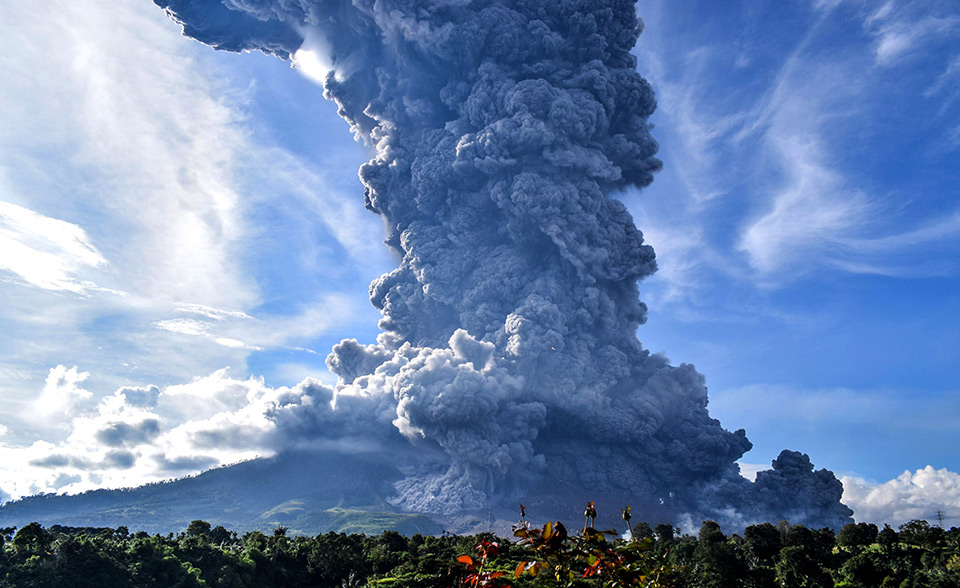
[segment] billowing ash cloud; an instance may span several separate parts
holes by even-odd
[[[332,409],[299,415],[295,425],[320,436],[352,433],[392,442],[405,438],[417,459],[408,478],[398,485],[397,505],[413,510],[448,513],[474,509],[546,486],[545,477],[590,492],[668,501],[674,509],[734,522],[782,518],[788,511],[813,524],[840,525],[851,513],[839,503],[841,488],[830,472],[814,472],[805,455],[786,453],[754,485],[740,477],[735,461],[752,447],[742,430],[731,433],[708,415],[705,379],[690,365],[673,366],[642,348],[635,333],[647,316],[636,283],[656,270],[654,253],[614,192],[632,186],[646,186],[661,166],[647,120],[655,108],[654,95],[630,52],[642,28],[631,0],[154,0],[184,27],[184,33],[216,48],[234,51],[253,49],[306,62],[304,51],[328,50],[310,62],[330,65],[323,85],[358,138],[376,147],[376,157],[360,168],[367,207],[385,219],[386,243],[403,257],[399,267],[370,284],[370,300],[383,313],[377,345],[363,346],[349,339],[334,347],[327,364],[339,377]]]

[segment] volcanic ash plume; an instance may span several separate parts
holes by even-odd
[[[690,365],[673,366],[642,348],[635,333],[647,316],[636,283],[656,270],[654,253],[614,192],[630,186],[646,186],[661,166],[647,120],[655,108],[654,95],[630,52],[642,28],[631,0],[156,0],[194,39],[231,52],[251,49],[298,60],[311,51],[330,67],[323,86],[359,139],[375,147],[377,156],[360,168],[366,206],[385,220],[387,244],[403,257],[399,267],[370,284],[370,300],[382,313],[378,343],[367,347],[348,339],[334,347],[327,364],[340,377],[331,404],[316,401],[296,415],[296,432],[322,437],[362,436],[407,457],[409,476],[397,485],[397,505],[412,511],[450,513],[475,510],[558,483],[580,490],[583,501],[595,493],[669,503],[675,511],[740,523],[791,516],[791,522],[837,526],[849,520],[850,511],[840,504],[841,485],[829,471],[815,472],[805,455],[786,452],[753,484],[740,477],[735,461],[752,447],[742,430],[731,433],[708,415],[704,378]]]

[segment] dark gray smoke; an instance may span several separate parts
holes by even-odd
[[[256,49],[288,59],[305,41],[328,48],[331,67],[324,89],[359,138],[376,147],[377,156],[360,169],[367,207],[385,219],[386,243],[403,257],[399,267],[370,284],[370,300],[383,314],[378,344],[365,347],[350,339],[334,347],[327,364],[339,377],[333,411],[320,401],[280,414],[306,436],[352,435],[380,441],[410,457],[409,476],[398,485],[397,505],[413,511],[450,513],[474,510],[557,483],[581,489],[583,501],[593,492],[671,504],[674,511],[736,523],[785,518],[815,525],[842,526],[852,513],[840,504],[841,485],[829,471],[814,472],[805,455],[786,452],[753,484],[741,478],[735,461],[752,447],[742,430],[731,433],[708,415],[705,379],[690,365],[675,366],[643,349],[635,334],[647,316],[636,283],[656,270],[655,256],[622,203],[610,196],[629,186],[647,186],[661,166],[647,120],[656,107],[652,89],[638,73],[631,51],[641,31],[632,0],[155,0],[194,38],[225,51]]]

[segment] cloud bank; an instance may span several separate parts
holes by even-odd
[[[842,479],[845,488],[844,500],[853,507],[857,521],[868,521],[897,525],[915,519],[938,522],[938,510],[942,513],[944,527],[956,526],[960,515],[960,474],[929,465],[914,472],[906,471],[895,479],[879,484],[872,483],[862,478],[846,475]]]
[[[625,188],[647,186],[661,166],[647,120],[655,108],[653,90],[639,74],[631,51],[642,28],[631,1],[342,2],[338,1],[260,2],[157,0],[190,36],[221,50],[258,50],[288,59],[307,42],[310,53],[326,47],[324,88],[358,138],[376,148],[376,157],[360,168],[366,206],[385,220],[386,242],[401,258],[400,266],[371,283],[370,300],[382,313],[378,343],[365,346],[347,339],[334,347],[327,364],[339,378],[335,390],[300,395],[299,409],[277,412],[278,420],[310,437],[381,442],[411,459],[408,477],[397,485],[396,505],[413,511],[447,513],[475,510],[531,492],[549,476],[574,488],[663,503],[670,510],[737,524],[788,517],[795,523],[838,526],[850,519],[839,482],[828,470],[815,471],[806,454],[785,451],[753,484],[741,478],[736,462],[751,446],[743,431],[727,432],[708,414],[705,380],[691,365],[674,366],[641,347],[635,332],[647,317],[636,283],[656,270],[654,253],[615,194]]]
[[[90,376],[75,366],[51,368],[44,392],[75,400],[46,413],[47,426],[67,431],[62,442],[38,441],[25,448],[5,444],[7,430],[0,425],[0,501],[43,492],[78,492],[89,489],[126,487],[189,474],[195,471],[291,449],[333,450],[346,453],[390,450],[398,463],[411,463],[415,457],[425,460],[422,450],[406,443],[399,431],[388,426],[396,416],[396,406],[383,397],[351,396],[309,379],[291,388],[271,388],[258,378],[238,379],[222,369],[184,384],[121,388],[94,403],[82,384]],[[945,525],[955,524],[960,512],[960,474],[930,466],[880,484],[855,476],[843,476],[843,502],[853,508],[855,520],[898,525],[914,518],[935,521],[938,509],[943,511]],[[801,454],[787,453],[778,460],[777,471],[765,471],[765,465],[741,464],[743,472],[758,475],[766,497],[751,510],[727,511],[726,523],[744,525],[762,512],[775,510],[791,520],[802,520],[804,513],[791,512],[789,505],[801,504],[803,493],[823,491],[817,483],[830,487],[835,483],[827,472],[810,474],[809,463]],[[680,518],[696,527],[695,512]],[[368,431],[372,419],[381,425]],[[443,461],[443,455],[431,455],[427,457]],[[785,478],[794,477],[793,486]]]
[[[65,432],[62,442],[37,441],[26,447],[6,443],[0,437],[0,493],[11,498],[43,492],[75,492],[104,487],[126,487],[192,473],[202,469],[276,453],[284,449],[309,448],[355,451],[374,448],[378,440],[361,431],[374,408],[368,399],[341,397],[334,416],[333,390],[314,380],[306,380],[294,388],[270,388],[260,378],[233,379],[226,368],[183,384],[165,386],[123,387],[95,402],[92,392],[81,387],[90,374],[62,365],[51,369],[36,409],[45,427]]]

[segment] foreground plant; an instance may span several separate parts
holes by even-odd
[[[456,561],[465,565],[468,572],[463,584],[471,588],[511,588],[510,582],[502,578],[507,574],[502,571],[489,571],[487,567],[490,560],[495,559],[499,554],[499,544],[484,537],[474,548],[478,561],[469,555],[460,555]]]
[[[631,540],[620,540],[616,529],[598,530],[592,526],[597,516],[594,502],[589,502],[585,510],[585,525],[583,530],[572,537],[561,522],[548,522],[540,528],[531,525],[525,518],[525,507],[521,504],[521,520],[514,528],[514,536],[531,552],[516,566],[514,577],[518,579],[526,575],[537,585],[563,587],[592,586],[598,585],[611,588],[632,587],[665,588],[669,586],[670,568],[656,552],[651,538],[636,539],[631,531]],[[473,588],[481,587],[509,586],[501,572],[484,572],[488,557],[494,557],[497,544],[484,541],[476,547],[477,553],[482,555],[479,566],[468,556],[461,556],[458,561],[467,565],[470,572],[464,584]],[[621,512],[629,528],[631,515],[629,505]]]

